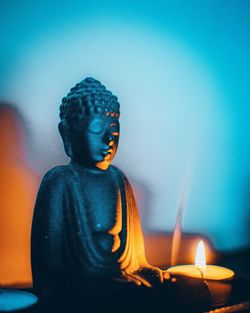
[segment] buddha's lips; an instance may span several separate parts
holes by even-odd
[[[113,152],[113,151],[112,147],[111,149],[107,149],[103,150],[104,157],[104,161],[105,160],[107,161],[111,159],[111,156]]]
[[[112,148],[108,149],[103,150],[103,153],[107,155],[108,154],[112,154],[113,150]]]

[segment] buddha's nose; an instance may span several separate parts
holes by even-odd
[[[110,140],[108,145],[111,147],[114,145],[114,140]]]
[[[111,143],[112,143],[113,146],[114,142],[114,138],[111,132],[109,135],[109,146],[111,146],[110,142]]]

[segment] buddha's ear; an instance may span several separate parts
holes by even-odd
[[[70,136],[70,131],[68,123],[65,121],[61,121],[58,125],[58,129],[63,141],[65,153],[71,158],[73,157],[73,153],[72,144]]]

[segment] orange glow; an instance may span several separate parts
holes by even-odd
[[[0,129],[1,133],[0,150],[0,238],[0,286],[32,286],[30,258],[30,234],[34,203],[38,185],[38,179],[25,163],[25,150],[23,144],[22,124],[15,110],[7,106],[0,106]]]
[[[109,154],[105,156],[103,161],[95,163],[96,167],[102,170],[107,170],[109,167],[116,153],[117,149],[117,144],[113,140],[108,143],[108,145],[112,148],[107,151],[111,154]]]
[[[116,220],[116,222],[112,229],[110,229],[108,233],[112,235],[113,235],[114,241],[112,249],[112,252],[114,252],[118,250],[120,246],[121,242],[120,239],[119,234],[122,230],[122,212],[121,195],[119,191],[117,202]]]
[[[184,205],[183,200],[181,204],[179,207],[177,216],[176,221],[175,229],[173,235],[172,245],[171,258],[171,264],[172,266],[178,263],[177,262],[177,261],[180,248],[182,231],[181,227],[182,223],[182,219],[184,207]]]
[[[109,158],[107,160],[105,156],[104,161],[96,163],[96,167],[97,167],[102,170],[107,170],[109,167],[111,162],[110,159],[110,155],[106,156]]]
[[[174,255],[174,265],[179,264],[190,264],[194,263],[194,257],[198,240],[202,239],[205,243],[206,247],[207,261],[210,263],[216,263],[219,259],[220,255],[213,247],[207,238],[202,236],[199,234],[186,233],[181,231],[181,222],[182,210],[185,206],[185,198],[183,195],[179,203],[179,208],[176,222],[175,235],[174,233],[175,238],[173,241],[173,234],[165,232],[144,232],[144,240],[146,257],[150,265],[156,266],[162,269],[165,269],[172,265],[171,261]],[[141,183],[133,182],[133,189],[140,208],[142,209],[142,223],[147,223],[148,217],[146,210],[148,210],[147,205],[148,198],[147,197],[148,190]]]
[[[172,266],[171,261],[172,250],[171,246],[172,240],[172,233],[145,233],[144,237],[145,239],[145,249],[147,258],[150,264],[157,266],[164,269],[170,266]],[[193,264],[197,246],[197,241],[201,239],[200,235],[182,233],[179,249],[180,253],[179,253],[175,264]],[[211,264],[217,262],[219,259],[219,254],[213,248],[210,242],[204,237],[202,238],[205,243],[206,247],[206,252],[207,262]]]
[[[120,267],[125,278],[132,281],[138,285],[142,284],[148,287],[152,287],[150,283],[140,275],[140,269],[149,268],[153,271],[159,275],[159,280],[163,281],[162,273],[159,269],[154,267],[149,264],[147,260],[145,255],[144,244],[144,240],[138,211],[133,193],[131,187],[126,180],[125,188],[126,200],[128,210],[127,211],[126,223],[127,231],[126,245],[124,251],[122,255],[118,261],[120,263]]]

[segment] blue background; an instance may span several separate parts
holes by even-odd
[[[57,128],[60,100],[74,84],[87,76],[92,76],[98,79],[117,95],[121,103],[121,135],[119,151],[114,163],[122,169],[146,198],[139,202],[141,212],[147,211],[148,215],[143,221],[145,229],[173,231],[179,203],[185,202],[183,225],[184,232],[196,232],[208,236],[216,247],[222,250],[236,249],[249,245],[250,195],[249,91],[250,61],[250,2],[245,0],[176,1],[45,1],[1,1],[0,9],[1,57],[0,93],[2,100],[16,104],[24,116],[32,136],[29,157],[30,164],[43,174],[49,167],[65,161]]]

